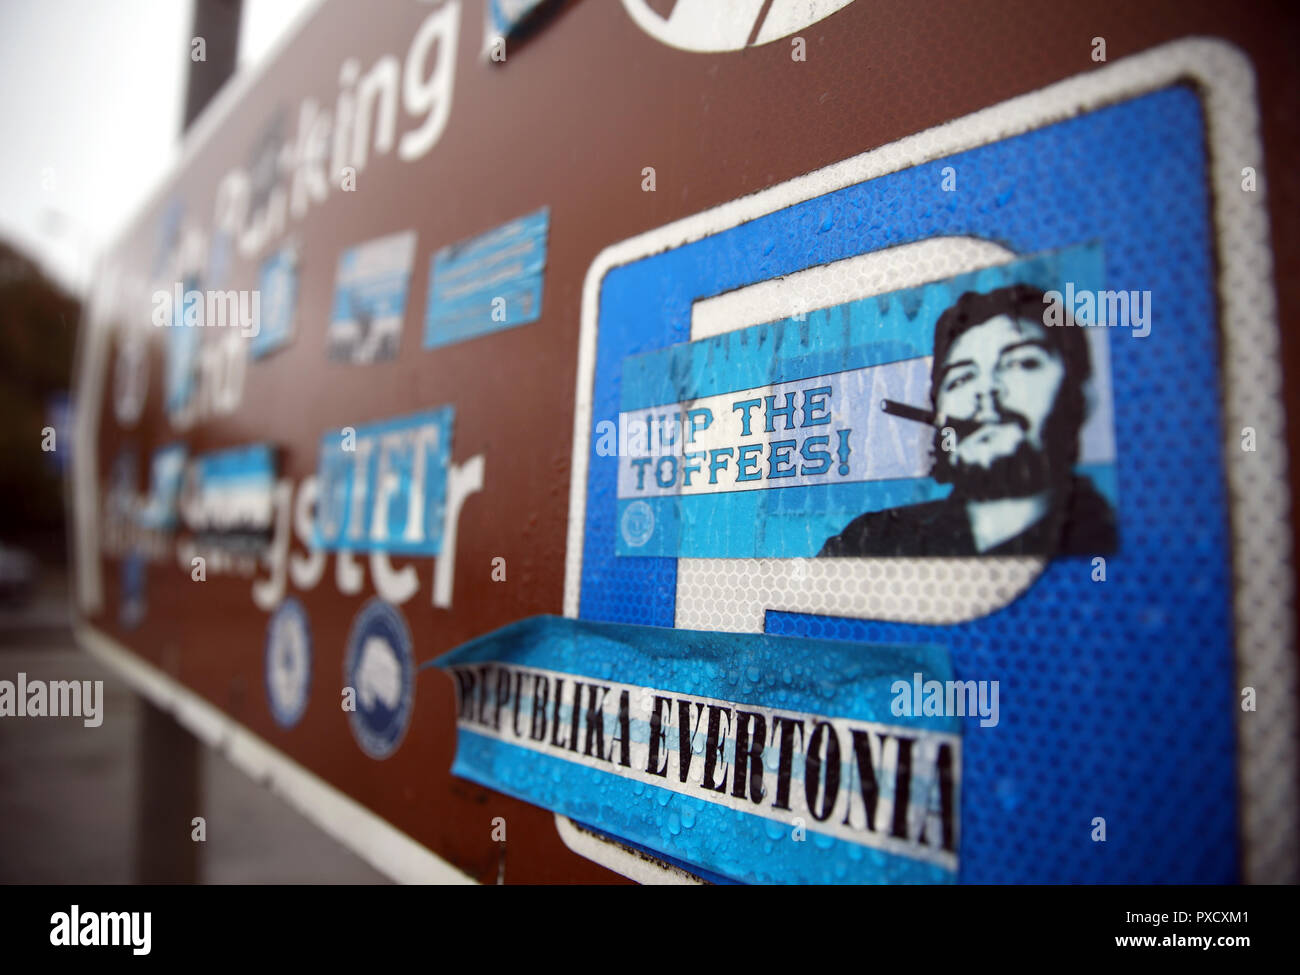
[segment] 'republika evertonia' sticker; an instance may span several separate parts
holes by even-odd
[[[992,725],[999,720],[997,689],[953,682],[946,652],[934,646],[875,646],[870,652],[836,641],[693,632],[540,617],[517,623],[465,645],[432,662],[450,672],[457,684],[459,743],[453,773],[613,832],[644,847],[670,853],[723,878],[762,882],[950,882],[957,867],[961,757],[960,722],[944,711],[944,704]]]
[[[1241,184],[1241,160],[1258,158],[1249,67],[1226,45],[1192,40],[1156,49],[609,247],[587,274],[579,354],[565,614],[586,624],[635,624],[653,653],[696,666],[697,683],[677,685],[628,661],[601,671],[604,642],[580,630],[573,662],[530,664],[587,683],[653,687],[758,712],[772,708],[891,724],[889,715],[855,710],[854,666],[880,668],[908,650],[942,646],[956,680],[1004,689],[997,724],[954,717],[960,731],[959,882],[1218,882],[1287,875],[1287,848],[1268,827],[1277,811],[1276,764],[1288,750],[1270,729],[1293,727],[1290,701],[1238,720],[1240,686],[1291,673],[1283,651],[1288,611],[1272,580],[1290,578],[1285,552],[1254,526],[1285,476],[1261,452],[1243,453],[1243,431],[1275,413],[1274,322],[1262,209]],[[512,789],[554,809],[566,844],[633,877],[648,851],[697,874],[801,880],[796,844],[785,834],[722,871],[664,806],[630,822],[610,792],[539,763],[535,779]],[[817,705],[772,699],[775,659],[750,683],[736,666],[780,635],[791,663],[838,642],[842,661],[819,668]],[[698,631],[725,632],[729,655],[715,656]],[[855,878],[892,880],[856,861]],[[583,811],[564,790],[587,788]]]

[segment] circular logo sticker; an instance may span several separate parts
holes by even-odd
[[[265,650],[265,684],[271,712],[278,724],[286,729],[296,725],[304,713],[309,696],[312,673],[312,644],[307,615],[300,603],[291,596],[277,609],[268,622]]]
[[[797,32],[816,23],[850,4],[854,0],[623,0],[624,8],[640,28],[661,42],[680,49],[701,52],[737,51],[752,46],[762,45]]]
[[[621,530],[625,543],[632,547],[639,547],[645,544],[653,534],[655,522],[653,510],[645,501],[637,500],[628,505],[623,514],[621,521]]]
[[[407,729],[413,707],[415,668],[410,635],[404,619],[394,607],[378,598],[372,598],[359,612],[349,636],[344,664],[344,683],[355,691],[355,710],[349,713],[349,721],[355,738],[364,752],[374,759],[384,759],[396,751]]]

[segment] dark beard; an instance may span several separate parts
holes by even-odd
[[[1079,432],[1083,423],[1085,407],[1082,389],[1071,385],[1062,389],[1044,426],[1042,437],[1045,447],[1039,450],[1023,440],[1011,455],[995,459],[988,468],[953,461],[953,455],[942,449],[943,429],[936,427],[932,444],[932,476],[938,483],[953,483],[953,497],[979,501],[1010,497],[1028,497],[1045,490],[1061,488],[1070,481],[1079,451]],[[1029,431],[1030,421],[1015,411],[1000,411],[999,422],[1015,423],[1023,431]]]
[[[953,455],[936,446],[931,475],[938,483],[951,483],[953,488],[952,498],[980,501],[1011,497],[1027,497],[1055,487],[1071,473],[1067,464],[1062,470],[1047,453],[1022,441],[1011,455],[996,458],[986,467],[961,462],[953,464]]]

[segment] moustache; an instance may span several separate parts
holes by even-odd
[[[1000,410],[996,419],[991,421],[948,417],[945,421],[945,426],[951,427],[960,439],[964,439],[984,427],[1010,423],[1019,427],[1023,433],[1030,429],[1030,420],[1021,414],[1011,411]],[[881,409],[888,414],[932,426],[938,425],[934,411],[884,398],[881,402]]]
[[[1000,411],[994,420],[962,421],[967,424],[974,424],[971,434],[976,433],[986,428],[1009,424],[1018,427],[1022,433],[1027,433],[1030,427],[1029,419],[1018,413],[1008,411],[1004,412]],[[969,435],[958,432],[959,440],[964,439]],[[952,421],[948,420],[948,425],[952,425]]]

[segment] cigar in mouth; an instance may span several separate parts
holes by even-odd
[[[902,418],[934,426],[936,420],[934,411],[888,399],[882,399],[881,407],[884,412]],[[954,418],[948,418],[945,425],[951,427],[959,437],[964,437],[978,429],[981,424],[973,420]]]

